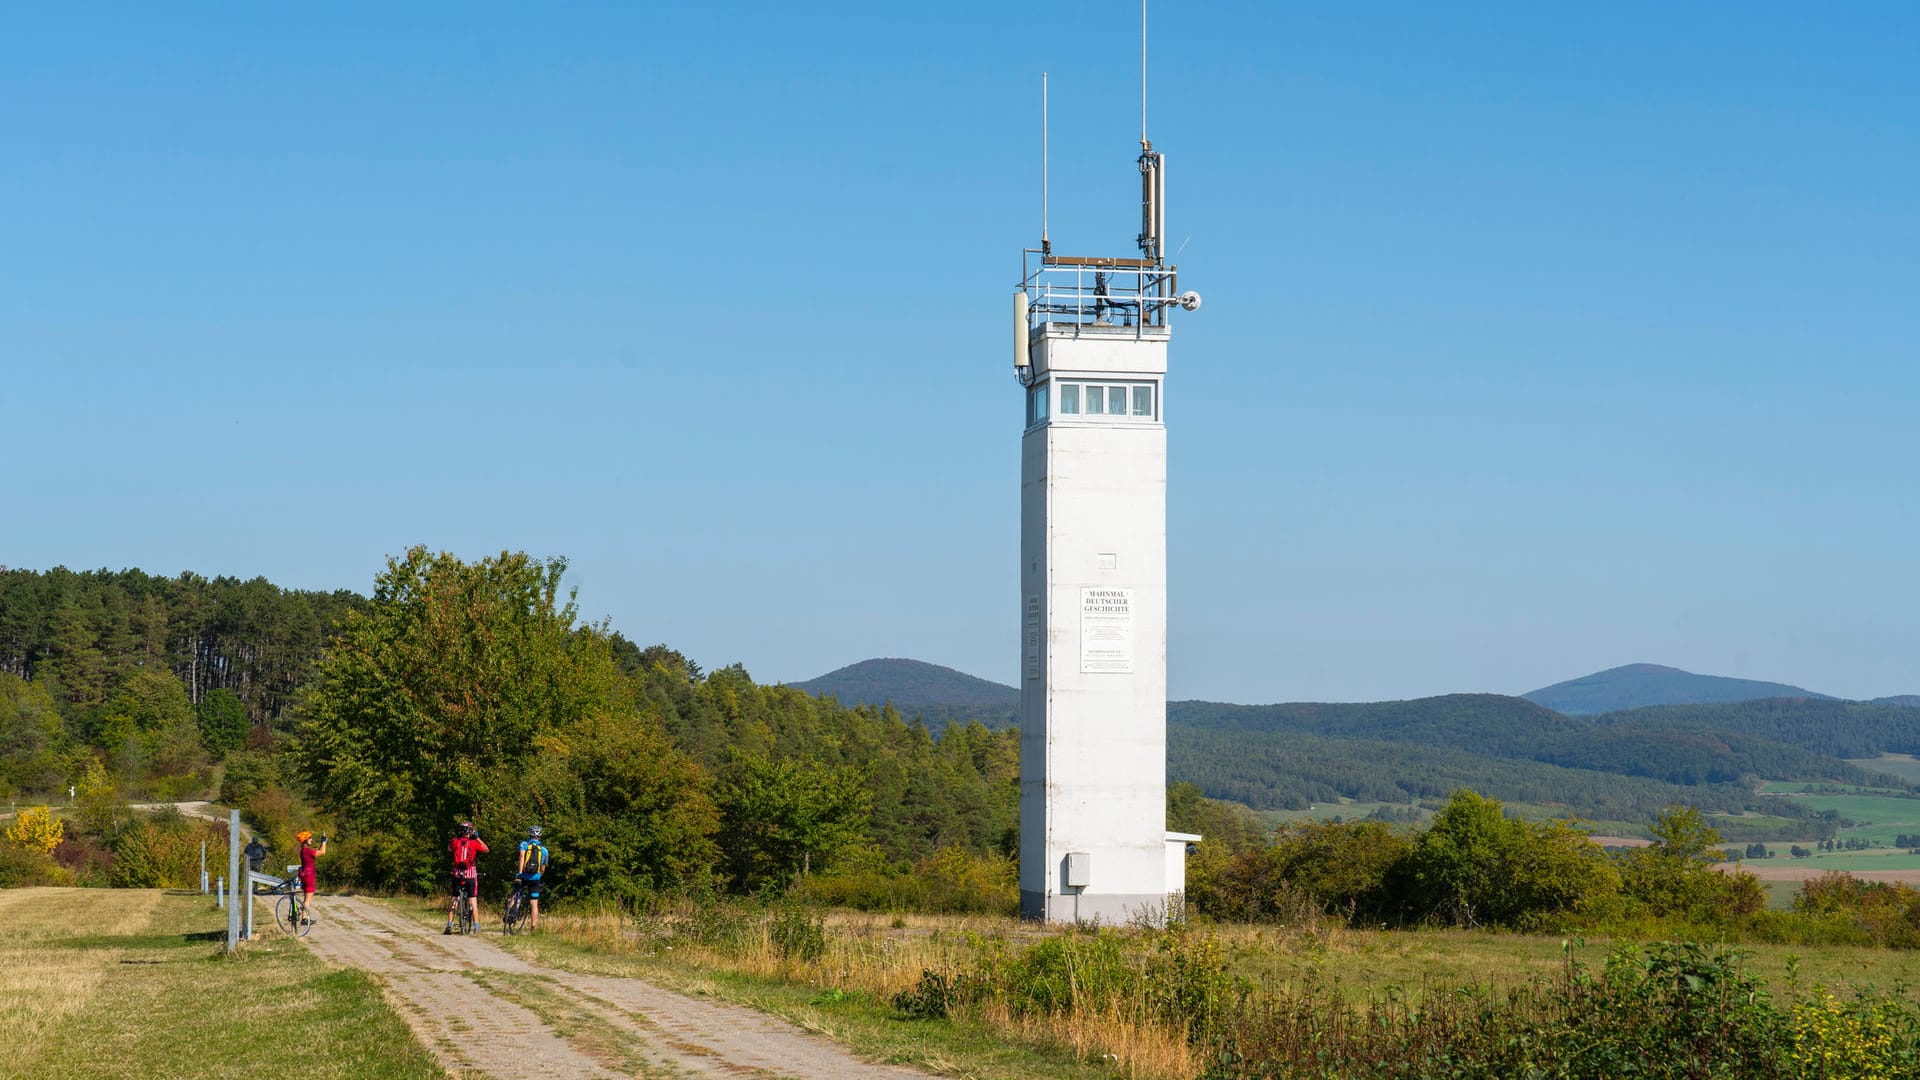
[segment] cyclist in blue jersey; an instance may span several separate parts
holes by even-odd
[[[526,882],[530,913],[529,928],[537,930],[539,921],[539,901],[541,893],[541,881],[549,861],[549,852],[542,840],[542,827],[536,824],[529,828],[528,837],[519,844],[517,873],[520,879]]]

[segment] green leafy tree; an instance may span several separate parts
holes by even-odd
[[[438,885],[448,831],[462,818],[485,822],[501,808],[529,806],[529,779],[542,743],[585,721],[630,720],[635,714],[632,690],[613,660],[604,628],[577,626],[572,593],[561,593],[564,559],[542,561],[514,552],[472,563],[417,547],[386,565],[367,609],[350,614],[336,643],[323,657],[295,750],[300,769],[321,807],[384,854],[384,871],[394,882],[424,889]]]
[[[727,872],[734,887],[752,891],[769,885],[784,886],[803,873],[825,869],[856,846],[866,834],[872,798],[856,769],[827,767],[820,762],[737,753],[722,778],[719,793],[721,820],[719,837]]]
[[[0,672],[0,793],[15,791],[50,792],[64,784],[60,766],[60,755],[65,743],[65,728],[54,700],[42,684],[29,682],[11,674]]]
[[[110,773],[97,759],[90,755],[85,758],[82,771],[74,779],[77,817],[87,832],[111,842],[130,815],[125,803],[119,796]]]
[[[1676,805],[1668,807],[1652,825],[1653,843],[1622,855],[1619,862],[1623,893],[1629,900],[1655,916],[1677,918],[1693,922],[1713,922],[1734,915],[1750,914],[1764,906],[1765,892],[1756,879],[1749,873],[1723,873],[1715,867],[1722,859],[1720,834],[1706,822],[1699,808]]]
[[[223,759],[245,745],[249,727],[245,707],[237,695],[225,688],[216,688],[202,698],[196,709],[201,742],[216,759]]]
[[[280,768],[281,760],[265,752],[239,749],[226,757],[219,793],[222,802],[232,806],[242,806],[259,793],[283,787],[284,779]]]
[[[576,892],[628,901],[682,888],[708,887],[719,852],[712,837],[719,820],[705,772],[673,746],[655,718],[601,715],[587,717],[538,740],[540,753],[523,775],[526,783],[514,800],[482,815],[483,823],[498,822],[497,835],[519,836],[527,824],[544,823],[553,856],[553,875],[582,885]]]
[[[1619,892],[1619,878],[1603,851],[1572,823],[1557,821],[1537,825],[1505,817],[1501,803],[1468,790],[1456,791],[1405,860],[1402,899],[1409,917],[1465,924],[1512,925],[1575,909]]]
[[[1202,835],[1204,845],[1228,855],[1259,848],[1267,839],[1268,830],[1254,813],[1239,805],[1205,798],[1197,785],[1177,780],[1167,786],[1167,827],[1171,830]]]
[[[95,706],[104,700],[108,685],[107,660],[98,645],[101,635],[92,618],[76,603],[70,602],[60,607],[52,617],[50,631],[51,676],[57,680],[74,706],[84,708]]]
[[[1332,913],[1374,923],[1392,911],[1394,898],[1388,886],[1410,855],[1413,843],[1384,822],[1355,822],[1304,822],[1281,827],[1270,847],[1192,861],[1189,866],[1187,897],[1198,909],[1216,917],[1244,920],[1289,922],[1313,913]]]
[[[92,739],[127,780],[189,772],[204,763],[198,727],[193,707],[181,682],[165,671],[142,669],[133,671],[100,711]]]

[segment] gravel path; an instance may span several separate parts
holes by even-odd
[[[363,899],[330,896],[315,906],[320,918],[306,942],[329,963],[363,969],[375,974],[419,1038],[455,1076],[496,1078],[660,1076],[789,1077],[799,1080],[925,1080],[926,1073],[859,1060],[841,1047],[780,1020],[740,1006],[686,997],[637,979],[577,974],[530,964],[480,936],[445,936]]]
[[[178,809],[183,815],[221,823],[227,823],[229,818],[226,812],[215,807],[213,803],[206,801],[183,801],[177,802],[136,803],[129,804],[130,809],[150,812],[170,807]],[[243,836],[251,834],[243,831]]]

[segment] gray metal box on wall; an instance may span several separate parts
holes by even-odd
[[[1068,888],[1087,888],[1090,883],[1090,869],[1091,855],[1087,852],[1068,852],[1065,857],[1064,886]]]

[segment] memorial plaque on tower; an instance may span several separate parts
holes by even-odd
[[[1130,589],[1101,587],[1081,589],[1081,670],[1083,674],[1131,674],[1133,663],[1132,593]]]

